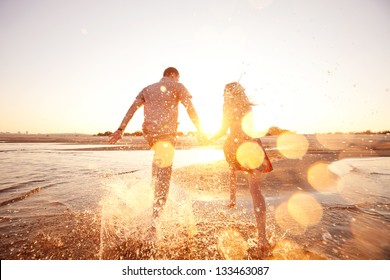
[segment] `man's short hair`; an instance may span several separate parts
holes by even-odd
[[[166,69],[165,70],[163,74],[164,77],[169,77],[173,74],[177,76],[179,76],[179,73],[177,69],[173,67],[169,67]]]

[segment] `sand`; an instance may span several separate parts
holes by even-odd
[[[72,214],[64,221],[66,225],[60,229],[56,224],[56,216],[52,221],[42,219],[38,224],[25,224],[20,229],[20,234],[24,238],[18,242],[22,245],[9,255],[2,254],[2,259],[196,259],[258,259],[255,251],[257,236],[247,182],[246,173],[240,172],[238,178],[238,206],[230,210],[226,206],[229,194],[228,179],[229,169],[225,160],[202,164],[198,164],[174,169],[172,180],[173,188],[180,188],[191,197],[192,221],[190,226],[177,225],[179,229],[174,236],[170,236],[168,227],[157,245],[150,247],[141,240],[130,238],[125,242],[101,252],[100,242],[101,218],[98,213],[88,213]],[[263,193],[267,202],[267,236],[274,247],[274,253],[271,259],[388,259],[390,255],[390,243],[380,244],[379,249],[370,251],[352,237],[350,221],[361,214],[360,210],[353,206],[341,208],[337,204],[325,205],[321,222],[303,230],[293,224],[288,230],[279,226],[276,220],[277,207],[281,205],[295,192],[316,194],[318,192],[308,183],[307,172],[310,166],[317,162],[330,163],[340,159],[352,157],[373,157],[390,156],[390,138],[385,135],[336,135],[326,136],[327,142],[325,146],[315,135],[308,135],[309,145],[307,152],[300,158],[294,159],[285,158],[276,147],[277,137],[264,137],[263,141],[275,170],[263,176]],[[145,143],[141,136],[125,138],[120,145],[106,146],[107,137],[88,136],[18,135],[0,135],[0,142],[47,142],[102,145],[102,147],[91,147],[92,150],[121,149],[146,149]],[[178,149],[192,149],[197,147],[195,138],[181,138],[178,142]],[[52,233],[57,233],[61,237],[53,238],[53,234],[32,236],[34,228],[52,228]],[[374,228],[381,238],[388,232],[389,223],[387,221],[382,228]],[[223,139],[212,147],[218,149],[222,147]],[[2,249],[9,251],[9,246],[16,246],[4,243]],[[5,227],[8,221],[4,218],[2,222]],[[81,241],[75,243],[81,237]]]

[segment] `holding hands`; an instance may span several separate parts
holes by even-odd
[[[198,141],[200,145],[208,145],[212,144],[213,140],[212,139],[208,139],[206,135],[202,132],[198,132],[196,135]],[[110,136],[109,141],[109,143],[112,144],[116,144],[117,142],[123,138],[123,131],[121,130],[117,130]]]
[[[199,132],[199,130],[196,135],[198,141],[200,145],[209,145],[211,142],[210,141],[207,137],[203,132]]]

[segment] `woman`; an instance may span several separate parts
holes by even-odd
[[[230,167],[230,202],[229,207],[234,207],[236,203],[236,171],[244,171],[248,173],[248,178],[258,232],[258,246],[260,257],[266,257],[269,253],[269,244],[266,238],[265,228],[266,216],[266,210],[265,201],[261,191],[261,185],[260,178],[262,173],[270,172],[273,168],[271,163],[263,148],[259,138],[254,138],[249,131],[253,131],[253,122],[248,121],[252,115],[252,104],[246,95],[243,87],[237,81],[226,85],[224,91],[223,118],[222,126],[219,132],[209,140],[214,141],[225,135],[230,128],[230,133],[224,145],[224,151],[225,157]],[[252,124],[252,127],[247,127],[247,124]]]

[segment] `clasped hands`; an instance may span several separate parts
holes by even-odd
[[[200,145],[209,145],[213,142],[212,138],[210,139],[208,139],[206,135],[202,132],[198,132],[196,135],[198,141]],[[120,130],[116,130],[111,136],[109,139],[109,143],[111,144],[115,144],[116,143],[123,138],[123,132]]]
[[[196,135],[198,141],[200,145],[204,146],[205,145],[209,145],[213,143],[214,142],[212,138],[208,139],[206,135],[202,132],[198,132]]]

